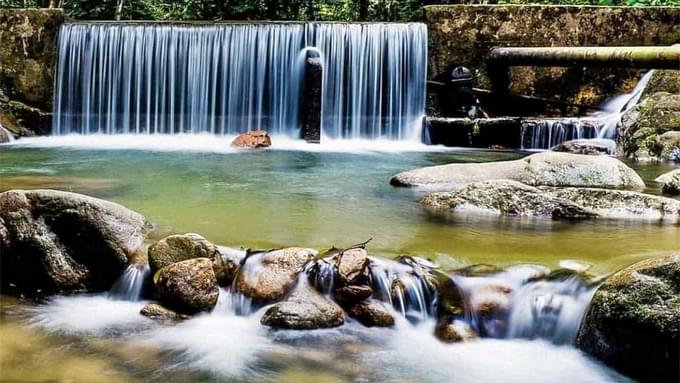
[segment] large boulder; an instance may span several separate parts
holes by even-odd
[[[423,199],[422,203],[436,210],[471,213],[524,216],[542,216],[573,219],[598,217],[616,219],[653,219],[677,221],[680,216],[680,201],[664,197],[630,191],[590,188],[569,188],[533,187],[509,180],[493,180],[468,184],[451,192],[437,192],[429,194]]]
[[[655,70],[645,88],[642,95],[643,98],[655,93],[664,92],[674,94],[680,94],[680,70]]]
[[[199,312],[212,310],[217,303],[219,291],[211,260],[207,258],[195,258],[170,264],[159,270],[154,277],[154,294],[164,306],[183,314],[193,314]]]
[[[466,211],[479,212],[503,215],[532,216],[546,216],[554,218],[566,218],[570,219],[589,218],[596,216],[592,211],[565,199],[555,197],[534,187],[510,180],[494,180],[492,181],[476,182],[468,184],[452,192],[440,192],[428,194],[422,201],[423,204],[434,208],[465,212]]]
[[[265,312],[261,319],[261,323],[274,328],[283,329],[294,329],[298,330],[309,329],[330,328],[339,326],[343,324],[345,320],[345,314],[341,307],[335,303],[319,293],[304,281],[296,287],[287,299],[272,306]]]
[[[234,147],[248,149],[257,149],[266,148],[272,145],[271,139],[267,132],[257,130],[259,131],[251,131],[243,133],[239,135],[232,141],[231,145]]]
[[[196,258],[209,258],[213,263],[213,268],[220,285],[229,285],[232,281],[239,266],[238,262],[239,260],[233,257],[228,257],[229,253],[224,254],[219,247],[213,244],[200,235],[192,233],[171,235],[156,242],[149,247],[148,252],[148,259],[152,274],[154,274],[163,267],[179,261]]]
[[[680,169],[677,169],[670,172],[663,174],[655,179],[655,181],[662,184],[662,193],[669,195],[680,195]]]
[[[78,194],[51,190],[12,190],[0,194],[0,268],[3,293],[37,295],[73,291],[101,291],[109,289],[130,261],[143,254],[143,247],[146,235],[150,227],[143,216],[118,204]]]
[[[595,294],[581,327],[576,342],[578,347],[633,378],[647,382],[680,382],[680,371],[678,364],[680,357],[680,253],[669,256],[655,258],[640,262],[623,270],[608,278]]]
[[[317,254],[317,250],[295,247],[274,250],[249,253],[246,258],[235,279],[235,290],[252,299],[259,304],[269,303],[281,299],[296,285],[299,274],[307,263]]]
[[[551,149],[552,151],[588,155],[616,155],[616,142],[609,139],[577,139],[566,141],[557,145]]]
[[[542,152],[518,160],[482,163],[449,164],[422,168],[401,173],[392,177],[391,184],[395,186],[423,186],[433,189],[449,189],[461,186],[465,183],[500,179],[507,179],[517,181],[532,186],[558,186],[591,187],[633,189],[643,189],[645,185],[643,181],[635,171],[617,159],[606,156],[592,156],[555,152]]]
[[[666,152],[670,154],[674,151],[670,146],[674,140],[663,142],[657,140],[663,133],[674,131],[680,131],[680,94],[671,94],[664,92],[652,94],[622,116],[621,121],[621,129],[619,135],[619,143],[625,156],[638,158],[657,157]]]

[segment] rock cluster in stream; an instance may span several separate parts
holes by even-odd
[[[192,233],[168,236],[145,247],[149,225],[141,215],[116,204],[72,193],[44,190],[30,191],[14,190],[0,194],[0,254],[3,294],[43,296],[59,293],[92,292],[108,290],[127,265],[148,262],[154,271],[147,282],[151,285],[143,297],[156,300],[141,309],[140,315],[173,322],[215,309],[222,292],[226,291],[252,301],[255,309],[264,308],[260,323],[275,329],[315,329],[336,327],[352,319],[366,326],[392,327],[400,316],[416,321],[432,318],[435,322],[433,334],[443,342],[469,341],[479,337],[501,338],[514,335],[510,330],[513,301],[522,289],[563,282],[576,283],[577,289],[588,294],[592,280],[582,266],[571,266],[552,271],[538,265],[518,265],[502,270],[491,266],[477,265],[446,271],[423,259],[405,256],[392,261],[369,257],[364,244],[319,253],[312,249],[295,247],[267,250],[236,250],[214,245],[199,235]],[[680,326],[680,254],[641,262],[608,278],[595,294],[577,338],[576,345],[610,365],[642,381],[676,381]],[[547,212],[555,205],[566,211],[574,208],[564,200],[583,206],[588,199],[613,200],[613,196],[575,189],[534,188],[511,181],[488,183],[472,194],[481,194],[484,187],[518,188],[526,199],[540,199]],[[559,299],[550,299],[539,314],[559,312]],[[476,196],[490,206],[496,203],[490,195]],[[513,201],[507,209],[522,210],[522,202]],[[447,196],[446,203],[462,196]],[[514,276],[503,279],[502,274]]]

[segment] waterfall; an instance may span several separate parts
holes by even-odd
[[[129,301],[137,301],[141,299],[142,291],[146,278],[150,272],[150,267],[146,264],[130,264],[126,269],[118,280],[114,284],[109,293],[112,298]]]
[[[427,47],[427,32],[425,24],[278,23],[170,24],[146,23],[67,23],[60,28],[53,126],[53,134],[148,134],[205,133],[225,135],[261,129],[277,134],[299,137],[302,74],[300,54],[304,49],[313,47],[320,51],[323,63],[322,133],[329,138],[386,138],[399,140],[419,137],[424,113]]]
[[[637,105],[648,83],[653,75],[654,70],[649,70],[640,80],[631,92],[617,96],[603,104],[600,111],[595,112],[585,118],[558,118],[539,120],[529,120],[522,122],[520,134],[522,149],[549,149],[561,143],[569,140],[597,138],[616,139],[622,115]]]

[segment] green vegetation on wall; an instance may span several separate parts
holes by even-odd
[[[63,7],[68,16],[78,19],[97,20],[121,19],[126,20],[215,20],[316,20],[339,21],[420,21],[423,17],[422,5],[420,0],[230,0],[105,0],[98,1],[83,0],[0,0],[0,7]]]

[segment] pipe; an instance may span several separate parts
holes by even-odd
[[[680,69],[680,43],[672,46],[643,46],[621,47],[523,47],[495,48],[490,51],[489,64],[496,67],[523,66],[569,66],[592,67],[613,67],[647,69]]]

